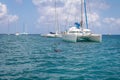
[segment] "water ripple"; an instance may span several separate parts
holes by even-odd
[[[63,42],[61,39],[57,38],[45,38],[41,37],[38,35],[17,36],[11,35],[10,36],[4,35],[0,35],[0,79],[3,80],[120,80],[120,44],[119,46],[120,40],[119,36],[103,36],[103,42],[101,43],[86,42],[72,43]],[[54,52],[55,47],[61,50],[61,52]]]

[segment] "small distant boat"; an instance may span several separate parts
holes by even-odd
[[[27,30],[27,24],[24,24],[23,27],[23,32],[19,34],[24,35],[28,35]]]
[[[81,0],[81,4],[82,2],[81,7],[81,19],[80,23],[77,23],[76,21],[75,26],[76,24],[75,28],[74,26],[70,28],[69,29],[69,30],[62,35],[62,39],[66,41],[75,42],[86,41],[90,41],[101,42],[102,40],[102,35],[100,34],[96,34],[92,33],[90,29],[88,29],[88,25],[87,19],[87,15],[86,11],[87,13],[86,8],[86,4],[85,0],[83,0],[85,1]],[[83,26],[83,12],[86,12],[85,13],[86,26],[84,26]],[[84,7],[84,11],[83,10]],[[86,29],[85,27],[86,27],[87,27]]]
[[[17,36],[21,34],[18,32],[15,33],[16,37]]]
[[[17,23],[16,21],[15,32],[17,32],[13,35],[19,36],[20,34],[17,30],[17,26],[18,28]]]

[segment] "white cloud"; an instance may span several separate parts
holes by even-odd
[[[18,17],[19,16],[15,15],[8,14],[7,10],[8,12],[7,7],[4,3],[3,5],[0,1],[0,24],[6,24],[7,21],[8,23],[8,19],[10,23],[15,22],[17,19],[18,21]]]
[[[120,25],[120,18],[116,18],[110,17],[112,18],[106,18],[102,21],[105,23],[108,24],[112,25],[110,24],[115,25]]]
[[[74,24],[75,21],[80,21],[81,11],[80,12],[81,8],[81,0],[56,0],[57,6],[56,8],[58,19],[58,21],[61,23],[58,23],[62,25],[66,24],[66,20],[69,22],[67,23]],[[32,0],[33,4],[36,6],[39,13],[39,17],[40,16],[38,20],[38,21],[40,24],[44,24],[45,22],[49,23],[50,21],[51,25],[53,23],[54,25],[55,21],[55,2],[54,2],[55,0]],[[92,0],[92,2],[89,2],[89,5],[87,5],[88,10],[91,8],[91,10],[93,10],[92,12],[88,11],[88,15],[88,19],[89,23],[94,23],[95,26],[101,26],[101,22],[100,18],[101,19],[99,14],[98,11],[99,10],[105,9],[109,8],[109,4],[108,6],[105,2],[103,2],[100,0]]]
[[[90,22],[94,22],[99,20],[100,18],[98,14],[96,13],[89,13],[88,16],[88,21]]]
[[[116,20],[116,24],[120,25],[120,18]]]
[[[111,7],[103,0],[92,0],[88,2],[90,4],[87,6],[91,7],[96,10],[103,9],[107,9]]]
[[[10,22],[16,22],[14,21],[18,20],[18,16],[16,15],[8,15],[8,18]]]
[[[101,23],[99,14],[98,14],[94,12],[92,13],[88,13],[88,20],[89,24],[91,24],[95,26],[101,26]]]
[[[106,23],[111,23],[112,21],[112,24],[115,20],[115,18],[106,18],[102,21]]]
[[[1,3],[0,4],[0,18],[5,15],[7,14],[7,9],[6,5],[5,5]]]
[[[56,7],[57,14],[59,17],[60,18],[62,19],[60,20],[66,20],[66,19],[69,14],[70,18],[68,19],[73,20],[73,16],[75,16],[78,11],[76,7],[76,5],[80,4],[80,1],[78,0],[75,1],[71,0],[65,0],[67,1],[63,0],[56,0],[57,2],[58,4],[59,2],[59,7],[57,3],[57,9]],[[40,15],[40,19],[39,19],[40,21],[43,16],[45,16],[47,20],[48,19],[52,19],[50,21],[55,19],[53,19],[55,15],[55,8],[54,4],[55,6],[54,0],[33,0],[34,5],[36,5],[39,13]],[[51,16],[52,16],[52,18],[47,18]],[[71,10],[70,8],[71,6]]]
[[[22,4],[23,2],[23,0],[15,0],[17,3]]]

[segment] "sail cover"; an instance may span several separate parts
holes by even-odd
[[[80,23],[76,22],[75,23],[76,28],[80,29],[78,28],[80,28]]]

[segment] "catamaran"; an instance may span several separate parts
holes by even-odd
[[[102,35],[101,34],[97,34],[91,33],[93,32],[89,29],[88,28],[87,13],[86,4],[86,0],[81,0],[81,19],[80,23],[75,23],[76,26],[74,26],[68,29],[68,31],[67,31],[63,34],[62,35],[62,39],[65,41],[73,42],[88,41],[101,42],[102,40]],[[83,23],[84,25],[83,17],[83,15],[84,17],[83,12],[85,13],[85,21],[86,25],[84,27]]]

